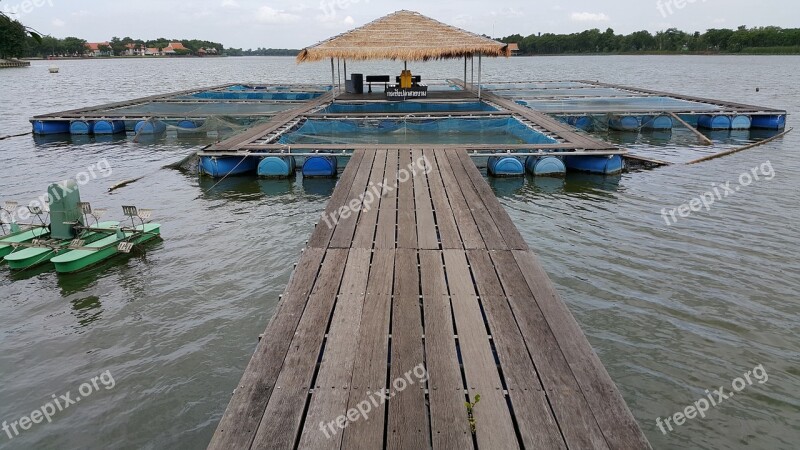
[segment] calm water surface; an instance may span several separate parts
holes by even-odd
[[[80,384],[107,370],[114,376],[115,388],[101,390],[12,440],[0,433],[0,448],[205,448],[290,275],[292,267],[335,185],[332,181],[265,182],[249,178],[229,179],[220,184],[161,167],[187,155],[208,141],[164,138],[134,143],[130,139],[38,140],[26,136],[0,141],[0,200],[27,202],[39,196],[49,183],[72,176],[106,157],[114,173],[82,187],[82,197],[120,219],[122,203],[153,208],[165,239],[128,259],[75,276],[59,277],[47,269],[15,275],[0,266],[0,420],[14,421],[47,403],[53,394],[77,393]],[[535,249],[655,448],[729,448],[794,449],[800,441],[800,340],[799,336],[800,242],[800,133],[765,146],[708,163],[627,174],[614,178],[570,176],[567,180],[489,180],[524,236]],[[62,61],[60,75],[47,73],[48,62],[35,62],[31,68],[0,71],[0,136],[28,131],[32,115],[228,82],[327,82],[330,76],[325,64],[296,65],[290,57],[199,60]],[[590,79],[789,109],[791,125],[800,111],[800,57],[557,57],[490,61],[484,71],[487,80]],[[665,436],[654,421],[684,409],[710,390],[726,385],[761,363],[769,381],[755,384],[709,411],[705,419],[692,419]],[[668,227],[661,216],[661,208],[673,208],[703,194],[715,183],[738,180],[740,174],[770,161],[775,178],[756,182],[705,210]],[[417,69],[426,79],[458,76],[464,68],[458,63],[423,64]],[[688,137],[684,147],[667,148],[674,160],[696,149]],[[142,180],[110,194],[106,189],[119,181],[142,176]],[[387,72],[386,66],[361,64],[350,71]],[[400,71],[399,63],[387,63],[392,71]],[[722,137],[723,141],[734,144],[738,137]]]

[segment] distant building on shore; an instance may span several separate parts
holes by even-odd
[[[86,43],[85,45],[87,50],[85,54],[86,56],[93,57],[112,56],[113,52],[110,49],[110,42],[101,42],[99,43]],[[103,46],[103,50],[99,49]]]
[[[163,49],[163,54],[168,56],[172,55],[181,54],[185,54],[191,51],[185,47],[181,42],[171,42],[168,46]]]
[[[140,44],[131,43],[126,45],[126,49],[123,53],[123,55],[128,56],[145,56],[147,49],[144,45]]]

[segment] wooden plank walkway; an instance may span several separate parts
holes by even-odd
[[[592,448],[641,449],[650,447],[619,392],[555,288],[464,149],[385,149],[355,150],[291,278],[278,308],[255,352],[208,447],[212,449],[286,448],[337,449],[435,449]],[[477,398],[473,429],[464,404]]]

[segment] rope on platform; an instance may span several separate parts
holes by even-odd
[[[218,186],[221,183],[243,163],[247,157],[245,156],[246,157],[242,157],[240,161],[233,169],[224,176],[217,182],[211,187],[203,192],[202,194],[197,196],[195,199],[196,200],[200,198],[204,195],[208,193]]]
[[[4,136],[0,137],[0,141],[3,140],[9,139],[14,137],[18,137],[25,136],[32,134],[32,132],[26,132],[26,133],[11,135]]]
[[[763,145],[778,139],[786,135],[794,129],[789,127],[789,129],[777,135],[751,144],[740,147],[738,147],[714,154],[710,155],[687,162],[686,164],[690,165],[718,158],[750,149]]]

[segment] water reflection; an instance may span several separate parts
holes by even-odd
[[[490,177],[487,179],[489,184],[495,193],[496,196],[501,198],[518,196],[525,185],[526,178],[522,176],[520,177],[502,177],[504,178]]]
[[[603,175],[583,173],[569,173],[566,178],[565,193],[614,192],[619,189],[621,180],[621,175]]]
[[[323,197],[327,197],[331,195],[337,183],[337,179],[327,178],[302,178],[302,186],[305,194],[307,195]]]
[[[563,192],[566,184],[566,177],[534,177],[529,177],[530,182],[526,186],[527,190],[537,193],[544,193],[549,194]]]
[[[72,313],[78,320],[78,325],[81,327],[85,327],[100,319],[103,311],[99,296],[90,296],[84,298],[76,299],[71,301]]]

